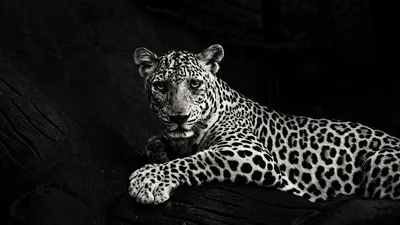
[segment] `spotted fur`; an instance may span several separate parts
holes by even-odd
[[[175,188],[181,185],[199,185],[203,183],[228,181],[238,183],[251,183],[294,193],[311,201],[324,200],[341,194],[346,195],[359,194],[363,197],[400,199],[400,140],[385,133],[357,123],[286,115],[260,105],[232,89],[226,83],[216,76],[224,52],[220,45],[214,45],[198,54],[182,51],[171,51],[160,57],[145,48],[139,48],[135,50],[134,58],[140,73],[145,79],[145,89],[151,108],[165,125],[165,136],[156,137],[150,140],[148,150],[151,156],[152,146],[162,149],[169,149],[174,154],[162,154],[162,159],[156,163],[146,165],[132,173],[130,180],[129,194],[139,202],[145,204],[157,204],[167,201]]]

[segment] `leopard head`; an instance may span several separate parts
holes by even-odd
[[[134,51],[134,59],[140,74],[145,80],[145,92],[150,103],[150,107],[162,122],[166,129],[166,133],[170,138],[177,139],[186,139],[195,136],[198,130],[203,129],[207,126],[205,122],[213,111],[215,99],[215,89],[213,85],[216,78],[216,74],[219,69],[219,64],[224,55],[224,51],[221,45],[213,45],[198,54],[185,51],[170,51],[163,55],[159,56],[147,49],[142,47],[138,48]]]

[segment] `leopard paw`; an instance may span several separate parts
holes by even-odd
[[[148,141],[146,148],[146,154],[153,163],[162,163],[170,161],[170,160],[167,155],[167,147],[168,149],[166,137],[162,136],[155,136],[151,138]]]
[[[173,193],[175,189],[179,186],[179,181],[173,177],[169,175],[165,175],[163,171],[163,166],[158,165],[146,166],[148,166],[144,169],[142,168],[136,171],[130,176],[129,195],[133,198],[140,204],[152,204],[156,205],[167,201]]]

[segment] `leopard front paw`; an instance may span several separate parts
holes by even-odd
[[[162,136],[155,136],[151,138],[148,141],[146,148],[146,154],[153,164],[154,163],[162,163],[170,161],[170,160],[167,155],[167,147],[168,149],[166,137]]]
[[[130,176],[129,195],[136,200],[139,204],[152,204],[157,205],[166,202],[170,197],[173,193],[175,189],[179,186],[179,181],[168,173],[164,173],[164,167],[166,166],[153,164],[151,165],[147,165],[136,171]]]

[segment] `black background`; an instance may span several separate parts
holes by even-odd
[[[36,186],[57,181],[65,189],[71,189],[75,197],[94,192],[89,186],[94,184],[103,197],[87,197],[84,201],[97,217],[104,214],[117,199],[125,194],[126,176],[138,166],[136,152],[141,152],[148,138],[160,130],[160,124],[148,109],[142,88],[143,84],[134,64],[132,54],[135,48],[143,46],[159,54],[174,48],[199,52],[215,42],[221,44],[226,51],[219,74],[232,87],[254,100],[285,113],[357,121],[400,137],[400,105],[398,99],[398,52],[397,9],[386,2],[375,0],[272,0],[168,1],[90,0],[28,1],[2,0],[0,4],[0,165],[0,193],[5,207]],[[41,162],[21,149],[36,150],[42,157]],[[40,121],[54,120],[56,124],[45,126]],[[63,154],[54,153],[56,147],[68,151]],[[33,112],[35,106],[43,115]],[[53,143],[48,146],[41,138]],[[58,126],[60,120],[59,131],[50,130]],[[35,172],[28,174],[26,168]]]

